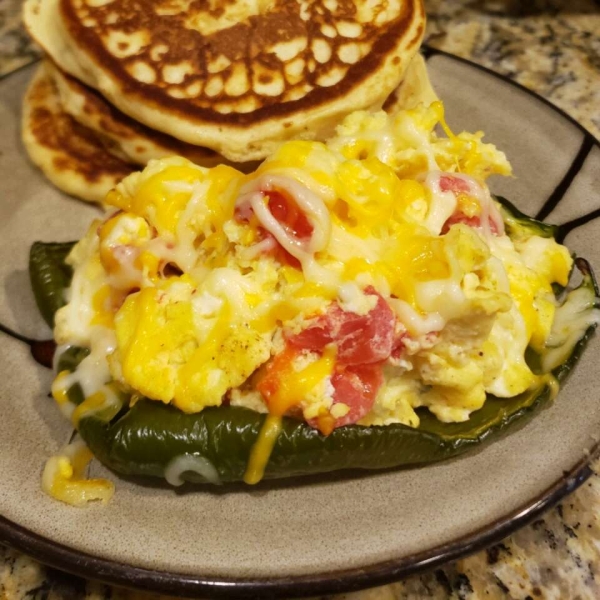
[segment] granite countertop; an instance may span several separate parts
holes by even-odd
[[[575,118],[595,136],[600,139],[600,3],[591,0],[426,0],[428,15],[427,42],[433,46],[471,60],[504,74],[542,95]],[[395,584],[337,597],[355,600],[386,600],[410,598],[453,599],[506,599],[513,600],[600,598],[600,477],[594,474],[582,487],[541,518],[485,551]],[[135,599],[149,596],[80,579],[43,566],[16,551],[0,546],[0,600]],[[36,60],[37,51],[20,27],[20,0],[2,0],[0,7],[0,76]],[[600,462],[593,466],[600,473]]]

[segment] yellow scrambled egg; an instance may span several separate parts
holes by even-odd
[[[92,351],[73,375],[88,398],[112,382],[135,399],[141,396],[193,413],[226,402],[265,412],[277,412],[253,384],[273,358],[284,352],[288,338],[301,332],[335,305],[345,313],[368,316],[381,296],[393,312],[399,351],[393,351],[382,366],[385,378],[361,424],[420,423],[416,408],[425,406],[442,421],[464,421],[484,403],[487,394],[510,398],[537,383],[523,356],[528,346],[542,350],[551,330],[555,307],[552,283],[566,284],[572,261],[568,251],[553,240],[532,236],[513,240],[506,235],[498,208],[484,182],[490,174],[510,175],[510,167],[503,153],[482,141],[482,133],[453,135],[444,124],[441,102],[394,115],[361,112],[348,116],[328,143],[293,141],[285,143],[253,173],[246,175],[226,165],[206,170],[179,157],[154,161],[143,171],[129,176],[107,196],[108,215],[93,224],[69,257],[75,273],[68,303],[57,315],[55,335],[59,344],[85,345]],[[308,349],[294,357],[287,372],[294,384],[277,391],[277,405],[307,419],[343,419],[351,409],[333,398],[334,360]],[[438,136],[434,130],[440,122],[447,135]]]

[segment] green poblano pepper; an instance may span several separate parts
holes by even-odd
[[[443,423],[425,410],[420,411],[420,425],[416,429],[400,424],[369,426],[350,425],[336,429],[327,437],[300,420],[285,418],[265,471],[265,479],[321,473],[346,469],[381,469],[393,467],[421,465],[450,458],[488,441],[525,422],[552,399],[554,387],[550,378],[547,383],[513,398],[500,399],[489,396],[483,407],[472,414],[466,423]],[[109,468],[126,475],[145,475],[163,477],[171,464],[182,457],[194,457],[205,462],[213,476],[207,475],[205,469],[188,470],[180,473],[182,481],[239,481],[243,479],[251,451],[266,417],[262,414],[244,408],[225,406],[207,408],[197,414],[187,414],[171,406],[141,398],[133,406],[124,408],[110,422],[94,415],[83,417],[79,423],[79,432],[97,458]],[[64,304],[64,292],[69,283],[71,273],[64,261],[72,244],[44,244],[37,241],[32,248],[30,266],[32,285],[40,311],[51,325],[56,309]],[[555,237],[557,227],[538,222],[522,214],[509,203],[501,199],[508,234],[512,236],[524,231],[545,237]],[[593,323],[582,334],[563,360],[552,372],[558,382],[562,383],[576,363],[595,328]],[[587,263],[579,258],[577,264],[584,276],[578,291],[587,291],[587,310],[598,306],[598,288]],[[73,370],[86,354],[85,349],[70,348],[60,359],[60,369]],[[75,404],[81,403],[80,390],[69,390]]]
[[[65,290],[69,287],[73,272],[71,267],[66,263],[66,258],[75,242],[57,243],[51,243],[35,242],[30,249],[29,266],[30,279],[36,302],[41,314],[48,325],[53,328],[54,322],[54,316],[57,310],[65,304]]]

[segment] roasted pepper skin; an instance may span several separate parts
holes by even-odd
[[[521,230],[525,230],[531,235],[535,235],[546,238],[556,238],[560,230],[560,226],[545,223],[536,220],[523,213],[507,199],[499,196],[493,196],[500,204],[501,213],[505,222],[506,233],[512,238],[515,233],[515,224]]]
[[[464,423],[442,423],[426,410],[420,411],[421,424],[417,429],[399,424],[369,427],[354,425],[337,428],[327,437],[303,422],[290,418],[283,418],[283,430],[276,442],[265,472],[265,480],[351,469],[380,469],[415,466],[448,459],[474,448],[524,424],[537,412],[551,402],[551,387],[546,384],[513,398],[499,399],[492,397]],[[244,408],[226,406],[207,408],[197,414],[187,414],[169,405],[142,398],[130,408],[125,408],[109,423],[95,416],[83,417],[79,424],[79,432],[95,456],[108,467],[121,474],[164,477],[166,467],[173,458],[187,454],[202,456],[212,463],[223,482],[243,480],[251,450],[266,416]],[[46,279],[46,285],[34,284],[34,290],[51,291],[47,304],[41,291],[36,298],[47,314],[61,305],[56,299],[65,297],[57,285],[63,272],[58,263],[40,264],[31,272],[32,280],[40,273],[45,274],[52,270],[53,276]],[[575,346],[569,358],[552,373],[560,383],[564,381],[578,360],[594,330],[592,325]],[[532,233],[549,237],[556,233],[556,228],[534,221],[504,203],[504,210],[512,220],[533,229]],[[59,360],[59,369],[73,370],[86,353],[85,349],[70,348]],[[599,293],[588,263],[578,258],[577,263],[584,276],[582,284]],[[197,473],[185,472],[181,478],[193,482],[204,481]],[[82,400],[80,390],[71,389],[68,393],[76,405]],[[37,243],[36,260],[45,255]],[[48,253],[49,260],[55,261],[57,254]]]
[[[78,431],[95,456],[105,465],[122,474],[163,477],[167,466],[172,459],[187,454],[203,456],[213,464],[223,482],[238,481],[243,479],[252,446],[257,438],[265,416],[245,408],[235,407],[208,408],[197,414],[185,414],[173,407],[147,399],[138,402],[119,419],[110,424],[93,417],[81,419]],[[382,469],[401,466],[407,467],[444,460],[460,454],[501,433],[514,423],[530,416],[548,401],[550,391],[546,388],[528,398],[513,412],[499,409],[500,400],[495,402],[496,416],[473,428],[464,423],[443,435],[423,428],[415,429],[400,424],[367,427],[352,425],[336,429],[327,437],[302,422],[284,417],[283,427],[269,460],[264,477],[268,479],[314,474],[347,469]],[[198,474],[187,472],[182,475],[185,480],[198,481]]]
[[[57,243],[51,243],[35,242],[30,249],[29,266],[30,280],[37,306],[46,323],[52,328],[54,324],[54,313],[66,303],[65,291],[69,287],[72,276],[72,268],[66,264],[65,260],[75,242]]]

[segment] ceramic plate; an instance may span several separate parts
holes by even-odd
[[[40,491],[40,473],[46,458],[68,440],[71,430],[48,395],[52,374],[32,361],[26,345],[4,336],[0,348],[0,474],[0,538],[46,563],[78,574],[118,584],[188,595],[315,594],[377,585],[480,548],[509,533],[573,489],[590,474],[586,461],[600,429],[600,373],[597,368],[600,337],[596,336],[554,405],[521,429],[469,456],[425,468],[262,485],[255,487],[198,488],[184,493],[118,478],[116,494],[109,505],[75,509],[52,500]],[[600,145],[572,120],[527,91],[469,63],[434,52],[428,62],[433,82],[446,104],[448,121],[453,129],[485,130],[488,139],[506,152],[514,167],[516,178],[491,182],[492,190],[507,197],[527,213],[541,215],[554,223],[574,223],[565,243],[600,268],[600,221],[591,218],[600,212]],[[32,71],[31,67],[0,81],[0,255],[0,322],[28,336],[46,339],[50,333],[37,313],[28,285],[27,264],[28,248],[33,240],[60,241],[78,238],[95,209],[60,195],[27,160],[19,140],[20,100]],[[96,464],[94,475],[104,471]]]

